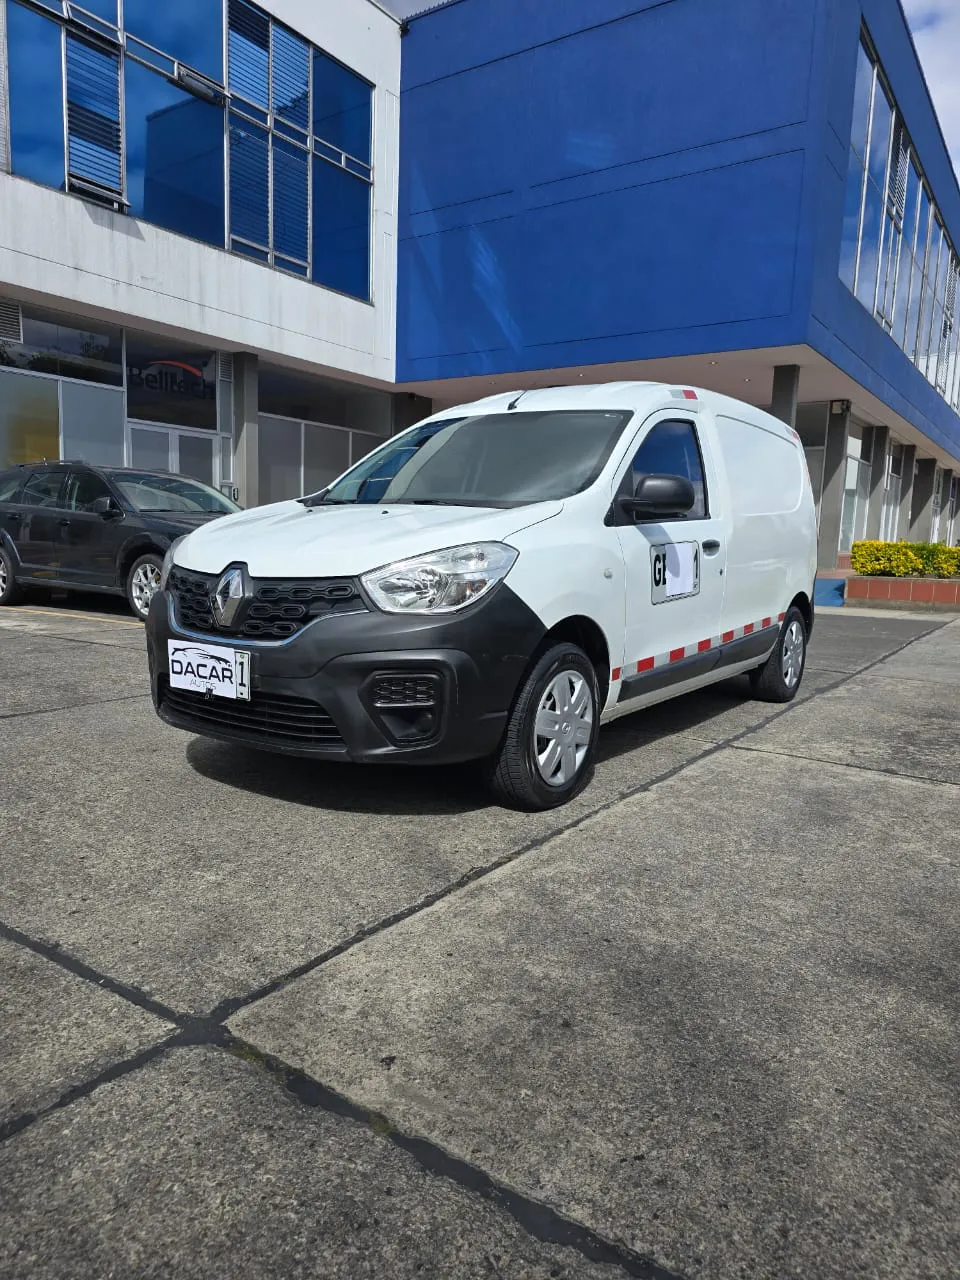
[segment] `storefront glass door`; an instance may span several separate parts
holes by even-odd
[[[184,475],[215,487],[220,485],[220,458],[219,437],[213,433],[127,423],[127,465],[148,470],[164,470]]]

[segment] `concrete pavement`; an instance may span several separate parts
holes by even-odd
[[[488,807],[469,769],[433,773],[324,769],[191,739],[159,724],[148,705],[142,631],[94,608],[0,610],[0,961],[6,1034],[0,1046],[0,1275],[406,1276],[954,1276],[960,1254],[957,808],[960,753],[960,623],[890,617],[821,616],[801,699],[787,711],[746,700],[743,682],[726,685],[610,727],[594,787],[561,813],[527,817]]]

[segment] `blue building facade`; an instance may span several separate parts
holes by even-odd
[[[536,385],[627,376],[669,377],[714,387],[779,411],[801,431],[821,505],[822,558],[828,567],[862,536],[960,537],[960,378],[958,305],[960,192],[898,0],[727,0],[591,0],[589,7],[574,0],[454,0],[411,21],[403,46],[399,247],[398,380],[441,402],[509,384]]]

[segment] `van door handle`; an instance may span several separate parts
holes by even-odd
[[[702,548],[705,555],[712,556],[717,554],[720,550],[721,545],[718,540],[707,540],[702,543]]]

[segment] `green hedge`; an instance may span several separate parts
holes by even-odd
[[[949,547],[944,544],[927,544],[921,543],[864,541],[853,544],[851,555],[851,568],[862,576],[922,577],[952,578],[960,576],[960,547]]]

